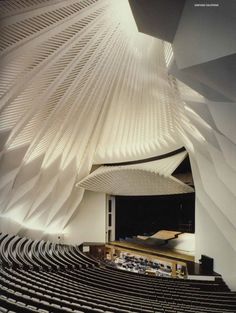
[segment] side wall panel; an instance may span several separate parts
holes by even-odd
[[[79,244],[83,242],[105,242],[106,213],[106,195],[103,193],[98,193],[89,191],[85,191],[83,199],[78,209],[78,213],[73,220],[65,230],[64,238],[64,242],[71,244]]]

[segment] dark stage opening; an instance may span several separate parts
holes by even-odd
[[[151,235],[160,230],[175,230],[177,231],[195,233],[195,192],[191,193],[159,196],[115,196],[116,208],[116,240],[127,237],[139,235]]]

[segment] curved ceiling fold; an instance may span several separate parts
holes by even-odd
[[[78,183],[78,186],[93,191],[97,191],[115,195],[163,195],[185,193],[194,192],[193,188],[183,183],[171,175],[186,156],[186,152],[183,152],[176,155],[163,159],[152,162],[133,165],[115,166],[102,166],[93,172]]]
[[[175,104],[178,100],[176,91],[169,81],[164,56],[163,43],[159,40],[138,32],[127,0],[73,0],[69,1],[39,0],[31,0],[23,1],[13,0],[0,2],[1,35],[0,46],[0,137],[1,157],[0,170],[1,202],[0,215],[14,220],[24,227],[35,228],[47,232],[61,232],[79,208],[79,204],[83,196],[83,188],[76,188],[75,184],[88,175],[93,164],[98,164],[137,160],[167,153],[183,146],[177,136]]]

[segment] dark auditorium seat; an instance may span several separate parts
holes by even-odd
[[[37,241],[12,235],[0,234],[0,312],[15,313],[24,312],[53,313],[70,312],[79,313],[83,312],[126,313],[130,312],[143,313],[236,313],[236,293],[230,291],[222,279],[214,281],[204,281],[158,277],[152,277],[116,269],[108,266],[100,267],[98,262],[84,255],[77,247],[42,241]]]

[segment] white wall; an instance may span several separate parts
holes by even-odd
[[[73,220],[65,230],[64,235],[64,243],[75,244],[79,244],[83,242],[105,242],[106,214],[106,195],[103,193],[98,193],[90,191],[85,191],[83,199],[79,206],[78,212],[73,219]]]
[[[210,256],[214,258],[214,270],[222,275],[224,279],[232,290],[236,290],[236,256],[235,251],[230,244],[226,239],[222,233],[222,229],[219,228],[211,217],[208,213],[206,208],[197,198],[196,205],[196,261],[198,262],[202,254]]]
[[[235,196],[230,190],[233,183],[228,185],[223,183],[225,174],[217,175],[220,166],[226,162],[224,160],[220,160],[221,164],[214,164],[213,159],[209,159],[197,151],[193,154],[191,156],[192,165],[196,191],[196,229],[195,227],[196,235],[196,262],[200,259],[202,253],[214,258],[214,267],[215,271],[221,274],[231,289],[236,290],[236,276],[235,272],[236,268],[236,244],[234,239],[236,234],[236,230],[235,225],[236,221],[235,206]],[[211,146],[209,143],[208,150],[211,150]],[[234,174],[232,170],[230,174]],[[205,152],[207,155],[207,148]]]
[[[174,59],[173,63],[175,67],[172,74],[199,92],[203,91],[202,96],[190,89],[179,84],[179,88],[183,102],[180,112],[179,127],[180,133],[189,152],[193,173],[196,195],[196,262],[203,253],[215,259],[215,271],[219,272],[232,289],[236,290],[236,191],[236,132],[235,73],[234,68],[235,60],[236,42],[232,43],[232,39],[235,33],[236,25],[233,16],[236,4],[231,1],[218,1],[220,6],[213,8],[201,7],[195,7],[196,0],[187,0],[173,43]]]
[[[195,221],[196,241],[196,262],[200,257],[202,253],[214,258],[215,267],[215,271],[222,274],[223,278],[232,290],[236,290],[236,200],[236,173],[235,169],[236,159],[236,146],[235,137],[236,130],[235,117],[235,110],[231,103],[222,103],[209,101],[203,98],[194,104],[185,97],[185,116],[189,121],[182,120],[182,125],[186,137],[191,144],[186,146],[189,151],[195,186],[196,196],[196,217]]]

